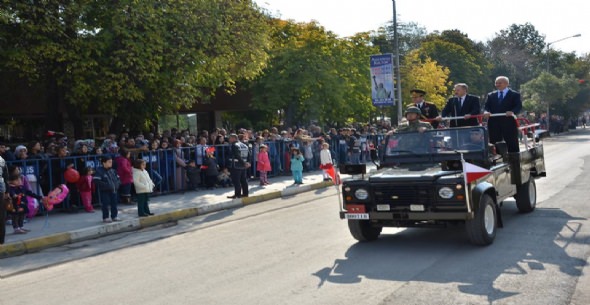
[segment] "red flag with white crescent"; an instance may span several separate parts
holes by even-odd
[[[467,162],[463,162],[463,169],[465,177],[466,183],[470,184],[469,183],[476,180],[488,175],[493,171],[489,170],[475,165]]]
[[[335,185],[339,185],[341,183],[340,176],[336,171],[332,164],[327,164],[330,166],[326,166],[324,169],[326,170],[326,172],[331,178]]]

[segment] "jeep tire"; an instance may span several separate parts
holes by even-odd
[[[368,220],[348,220],[348,225],[351,235],[357,240],[363,242],[373,241],[377,239],[381,233],[383,227],[373,227]]]
[[[496,207],[490,195],[484,194],[481,199],[478,210],[475,213],[475,218],[466,221],[466,229],[470,242],[474,244],[483,246],[491,244],[495,239],[497,228],[497,219],[496,215],[497,211]]]
[[[514,196],[518,210],[522,213],[527,213],[531,212],[535,209],[536,205],[536,186],[534,178],[531,176],[527,182],[517,187],[517,194]]]

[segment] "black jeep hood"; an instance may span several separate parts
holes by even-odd
[[[434,165],[405,165],[401,167],[391,168],[387,168],[380,170],[369,177],[369,181],[377,183],[381,182],[400,181],[435,181],[444,176],[456,175],[458,171],[443,171],[439,163]]]

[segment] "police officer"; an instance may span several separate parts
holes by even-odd
[[[248,185],[246,172],[250,165],[249,161],[250,152],[249,147],[244,143],[238,140],[238,136],[235,134],[230,134],[228,140],[230,144],[230,151],[228,163],[232,182],[234,186],[234,196],[228,196],[228,198],[232,199],[244,197],[248,197]]]
[[[407,132],[418,131],[422,132],[426,130],[430,130],[433,129],[432,125],[427,122],[423,122],[419,120],[421,114],[422,114],[421,110],[417,107],[412,106],[406,109],[404,115],[408,121],[399,125],[396,131],[399,132]]]
[[[5,202],[8,198],[7,188],[8,172],[5,161],[0,155],[0,200],[1,198],[0,205],[0,245],[5,243],[5,235],[6,213],[6,207]]]

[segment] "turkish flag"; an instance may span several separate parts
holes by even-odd
[[[325,169],[327,174],[331,177],[335,185],[339,185],[341,183],[340,176],[336,171],[334,167],[332,166],[330,167]]]
[[[481,178],[488,175],[489,174],[493,172],[489,170],[475,165],[464,161],[463,164],[463,169],[466,183],[468,184],[471,182]]]

